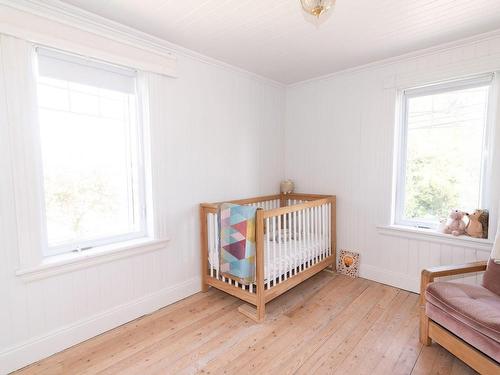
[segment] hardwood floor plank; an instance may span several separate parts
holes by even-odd
[[[452,367],[451,374],[456,375],[467,375],[476,374],[478,373],[460,360],[454,357]]]
[[[399,292],[389,288],[393,292],[398,292],[389,300],[385,301],[381,300],[372,307],[367,316],[363,318],[361,322],[353,324],[350,320],[343,326],[342,334],[337,333],[331,337],[309,358],[308,362],[300,369],[299,373],[306,373],[310,371],[315,371],[319,373],[332,373],[337,370],[341,373],[354,366],[359,362],[357,354],[360,353],[360,357],[369,350],[379,331],[385,328],[379,324],[383,321],[387,311],[392,312],[400,306],[402,302],[407,297],[406,292]]]
[[[114,361],[119,360],[119,356],[115,357],[116,353],[120,353],[129,347],[138,345],[144,337],[152,336],[153,332],[167,333],[171,334],[185,325],[193,323],[185,319],[186,312],[190,312],[192,320],[196,320],[198,316],[204,316],[211,313],[213,309],[217,309],[220,304],[232,302],[233,298],[224,293],[214,290],[214,294],[204,294],[200,293],[180,301],[157,311],[152,314],[146,315],[59,353],[24,369],[23,374],[47,374],[54,375],[82,371],[94,362],[99,363],[110,357]]]
[[[321,272],[271,302],[266,308],[266,320],[258,325],[236,310],[242,301],[212,288],[206,293],[200,293],[84,342],[21,370],[17,374],[57,375],[63,374],[274,374],[400,374],[430,374],[471,375],[475,372],[437,344],[423,348],[418,341],[418,295],[363,279],[351,279],[344,276]]]
[[[403,325],[408,319],[412,305],[408,303],[411,295],[407,292],[401,291],[396,299],[392,301],[393,303],[380,313],[380,318],[376,320],[373,325],[354,348],[352,353],[340,364],[334,368],[335,374],[356,373],[371,373],[373,370],[384,358],[385,353],[389,350],[390,346],[397,336]]]
[[[189,327],[197,325],[202,325],[208,320],[212,319],[213,315],[232,308],[236,301],[233,297],[220,293],[214,296],[212,303],[209,298],[198,306],[191,306],[186,310],[177,310],[165,315],[158,321],[155,319],[148,319],[149,322],[139,329],[134,329],[125,340],[116,345],[110,345],[100,348],[101,350],[95,351],[90,361],[85,361],[85,358],[81,358],[75,363],[70,364],[71,371],[77,371],[82,374],[94,374],[106,367],[111,366],[117,362],[122,362],[134,354],[142,352],[152,345],[178,336],[180,332],[184,332]],[[189,320],[185,319],[186,313],[189,313],[193,318]]]
[[[216,330],[225,325],[230,325],[231,321],[236,318],[241,318],[236,309],[242,303],[234,297],[231,303],[215,311],[213,315],[208,315],[202,319],[191,324],[171,335],[143,343],[141,350],[134,350],[121,358],[119,362],[114,361],[111,365],[102,370],[102,366],[92,368],[90,372],[84,373],[123,374],[136,374],[142,372],[141,368],[147,368],[153,362],[162,360],[166,358],[176,359],[181,355],[182,351],[191,350],[202,344],[206,340],[217,332]]]
[[[296,359],[300,348],[305,348],[307,342],[323,332],[331,332],[334,317],[342,315],[352,306],[352,301],[364,294],[368,288],[362,283],[353,282],[351,288],[342,288],[341,292],[346,295],[341,298],[336,298],[336,304],[335,308],[329,303],[324,303],[327,301],[318,301],[318,303],[308,308],[300,310],[301,315],[295,314],[286,330],[279,330],[272,342],[266,344],[261,347],[257,344],[256,356],[252,361],[247,364],[236,369],[242,371],[251,368],[260,374],[275,372],[271,369],[265,369],[271,364],[280,364],[278,367],[280,373],[290,373],[294,371],[292,366],[293,362],[289,354],[295,353]],[[277,360],[273,354],[274,351],[285,354],[283,357]],[[374,290],[366,293],[367,296],[378,292]],[[266,346],[272,348],[272,350],[265,350]]]
[[[372,368],[373,374],[409,374],[411,371],[421,348],[418,338],[419,319],[418,308],[419,301],[418,296],[412,293],[408,293],[408,296],[405,301],[405,307],[400,311],[401,317],[398,323],[393,331],[389,334],[387,329],[384,335],[380,335],[380,342],[385,342],[386,346],[379,351],[377,360]]]
[[[411,374],[416,375],[440,374],[445,373],[454,375],[453,371],[453,365],[455,361],[461,361],[437,344],[434,343],[430,346],[424,346],[418,358]],[[457,366],[467,374],[476,374],[478,373],[464,364],[465,367]]]
[[[224,354],[224,359],[210,362],[204,370],[213,373],[224,371],[230,371],[233,364],[247,364],[251,369],[253,361],[258,355],[258,350],[264,345],[269,345],[286,331],[289,330],[295,319],[299,319],[300,316],[308,316],[308,312],[303,306],[315,306],[320,303],[325,304],[329,302],[328,298],[357,287],[361,291],[367,288],[367,282],[360,282],[361,288],[354,282],[350,279],[341,276],[330,284],[327,284],[314,295],[305,301],[301,300],[297,300],[297,304],[292,306],[278,319],[272,317],[274,314],[272,311],[279,302],[280,297],[269,305],[270,314],[270,318],[261,324],[263,330],[256,336],[252,336],[229,351]],[[341,309],[343,305],[341,298],[334,298],[337,300],[336,309]],[[289,297],[289,293],[293,294],[293,289],[283,296]],[[347,306],[349,302],[347,297],[345,297],[345,305]],[[296,320],[294,324],[298,324]]]
[[[346,296],[350,296],[349,305],[345,306],[338,314],[332,314],[326,315],[325,323],[317,329],[306,333],[301,340],[289,344],[291,348],[287,348],[287,354],[277,361],[273,361],[271,369],[265,371],[269,373],[280,370],[287,374],[291,374],[296,372],[309,371],[307,363],[305,364],[308,360],[315,365],[322,360],[325,354],[320,348],[324,348],[327,342],[334,347],[344,341],[354,329],[353,328],[357,326],[371,323],[377,312],[371,311],[371,309],[378,310],[377,306],[391,300],[397,294],[397,290],[375,284],[369,283],[367,288],[363,289],[363,284],[359,284],[358,290],[354,293],[348,290],[344,290]],[[360,300],[365,300],[367,304],[360,307]],[[331,343],[333,336],[338,343]]]
[[[262,323],[258,325],[259,329],[255,334],[244,336],[242,340],[224,354],[224,359],[220,358],[209,362],[204,370],[215,372],[226,367],[229,363],[234,361],[240,356],[253,349],[253,345],[259,340],[261,341],[271,335],[276,335],[276,332],[282,327],[286,327],[289,321],[289,314],[293,314],[294,310],[308,303],[313,303],[323,297],[322,291],[317,291],[313,296],[305,297],[295,294],[295,288],[285,294],[287,300],[293,300],[295,303],[284,302],[283,304],[280,303],[280,298],[270,303],[268,307],[266,320]],[[346,279],[334,282],[330,288],[333,292],[347,286],[351,281]],[[285,309],[279,305],[286,305]],[[306,303],[304,299],[309,299]],[[329,280],[333,280],[331,277]]]
[[[384,359],[374,370],[375,373],[385,374],[390,373],[396,375],[403,375],[410,374],[420,353],[422,346],[419,341],[419,319],[418,308],[415,312],[415,318],[412,318],[412,323],[408,326],[413,328],[413,330],[407,338],[406,342],[402,344],[399,349],[394,348],[394,354],[398,355],[396,359],[390,355],[386,355]],[[406,337],[406,334],[402,335]]]

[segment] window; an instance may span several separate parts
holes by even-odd
[[[46,255],[83,250],[93,247],[146,236],[143,159],[141,143],[142,137],[138,114],[135,71],[40,47],[37,50],[38,72],[38,104],[42,158],[47,248]]]
[[[447,218],[452,208],[468,211],[478,208],[486,208],[487,200],[484,180],[488,159],[488,100],[491,89],[492,76],[488,75],[471,79],[403,91],[399,163],[396,191],[395,224],[436,228],[440,220]]]

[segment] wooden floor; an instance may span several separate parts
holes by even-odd
[[[362,279],[352,279],[322,272],[269,303],[265,322],[257,325],[236,311],[241,301],[213,288],[207,293],[200,293],[87,341],[19,371],[20,374],[208,374],[379,374],[474,374],[474,371],[439,346],[423,347],[418,343],[418,295]]]

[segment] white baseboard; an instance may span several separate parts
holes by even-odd
[[[31,339],[23,343],[0,352],[0,374],[5,374],[47,357],[86,340],[146,314],[148,314],[161,308],[200,291],[200,278],[196,277],[169,287],[127,303],[118,306],[90,317],[68,325],[43,335]]]
[[[414,278],[406,274],[395,272],[369,265],[362,264],[360,268],[360,277],[375,281],[381,283],[389,285],[402,289],[417,293],[419,293],[419,285],[420,281],[418,277]]]

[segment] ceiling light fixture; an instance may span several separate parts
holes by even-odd
[[[335,5],[336,0],[300,0],[303,9],[308,13],[318,18],[325,13]]]

